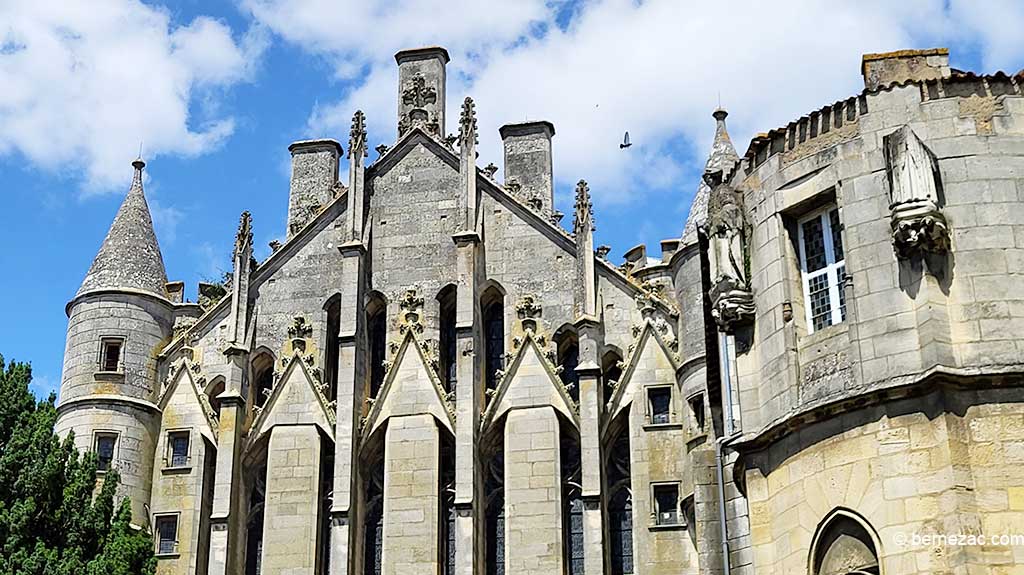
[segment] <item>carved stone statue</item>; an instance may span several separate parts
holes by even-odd
[[[925,252],[940,253],[949,250],[949,235],[948,224],[938,205],[938,170],[935,158],[908,126],[904,126],[883,138],[883,142],[890,196],[892,241],[898,257],[909,258]]]
[[[749,226],[744,213],[742,195],[723,180],[723,171],[717,170],[704,173],[705,182],[712,190],[709,199],[707,219],[703,228],[709,242],[709,261],[711,268],[712,286],[708,293],[712,303],[712,314],[722,331],[732,331],[735,326],[753,319],[755,308],[747,270]]]

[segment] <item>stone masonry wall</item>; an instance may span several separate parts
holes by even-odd
[[[321,437],[318,430],[314,425],[277,426],[272,430],[268,451],[263,543],[262,573],[266,575],[312,575],[316,572],[318,556],[317,550],[317,524],[320,496]]]
[[[437,573],[439,568],[439,484],[440,480],[439,431],[433,416],[426,414],[394,417],[389,420],[385,442],[384,509],[384,536],[382,558],[384,575],[403,575],[407,573]]]

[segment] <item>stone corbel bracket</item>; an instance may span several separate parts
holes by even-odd
[[[755,304],[752,291],[732,277],[723,275],[717,278],[709,292],[712,305],[711,313],[720,330],[728,333],[734,331],[736,327],[749,323],[754,320],[755,310]]]
[[[939,180],[937,162],[933,154],[928,150],[909,126],[905,126],[883,137],[883,143],[890,197],[892,241],[898,258],[905,259],[926,253],[940,254],[949,250],[949,226],[938,204]]]

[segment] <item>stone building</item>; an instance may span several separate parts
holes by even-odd
[[[446,131],[446,50],[427,47],[398,53],[398,136],[368,163],[364,116],[356,111],[346,148],[330,139],[293,143],[286,240],[261,263],[253,258],[251,217],[241,214],[229,282],[199,285],[200,303],[185,302],[181,282],[168,282],[143,193],[141,160],[128,195],[78,293],[71,301],[58,427],[120,472],[138,524],[154,532],[161,574],[402,575],[869,573],[1007,573],[1024,571],[1024,541],[999,540],[1024,527],[1024,77],[951,70],[945,49],[864,56],[865,91],[754,138],[741,158],[727,136],[725,111],[716,110],[717,135],[682,236],[661,242],[660,258],[637,245],[618,266],[593,242],[594,218],[586,182],[578,183],[570,230],[553,202],[552,124],[541,121],[503,126],[504,175],[477,166],[475,110],[468,97]],[[990,538],[961,546],[920,537],[963,533]]]

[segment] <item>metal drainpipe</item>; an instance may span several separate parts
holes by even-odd
[[[726,399],[725,422],[725,435],[716,440],[715,445],[716,472],[718,492],[720,529],[722,541],[721,545],[724,571],[724,575],[731,575],[731,567],[729,549],[726,503],[725,499],[724,460],[723,454],[724,444],[738,435],[734,427],[734,418],[732,400],[730,360],[728,346],[728,335],[722,332],[720,340],[720,351],[722,379],[724,383],[724,394]]]

